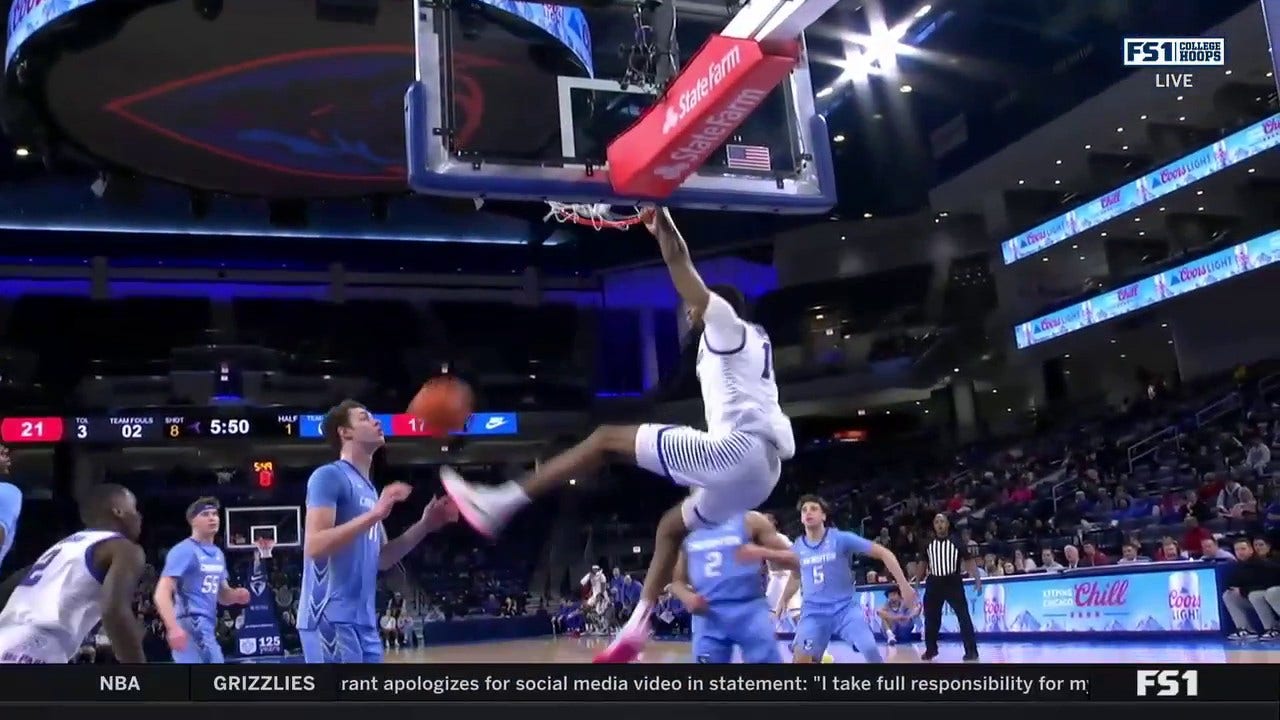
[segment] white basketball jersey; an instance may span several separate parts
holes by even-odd
[[[718,353],[708,346],[704,335],[700,342],[696,369],[700,384],[708,433],[714,436],[723,436],[735,431],[758,432],[774,442],[782,459],[788,459],[795,454],[795,443],[790,420],[781,410],[773,365],[772,348],[767,333],[757,325],[745,323],[744,345],[732,352]]]
[[[789,576],[790,570],[780,566],[776,563],[768,560],[766,563],[768,571],[771,575],[776,575],[784,577]],[[778,532],[776,536],[788,545],[792,545],[792,540],[783,533]]]
[[[13,592],[0,615],[0,663],[27,662],[65,663],[75,656],[81,644],[102,618],[101,580],[90,565],[92,548],[101,542],[121,535],[106,531],[81,531],[52,546],[31,568],[27,577]]]

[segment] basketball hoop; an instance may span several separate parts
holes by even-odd
[[[258,538],[255,542],[257,549],[257,557],[260,559],[270,559],[272,556],[272,552],[275,542],[267,538]]]
[[[560,223],[571,223],[592,228],[598,231],[604,229],[626,229],[641,222],[639,207],[634,207],[628,212],[615,211],[610,204],[578,204],[547,201],[551,209],[543,218],[544,222],[553,219]]]

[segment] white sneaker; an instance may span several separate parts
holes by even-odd
[[[459,473],[449,466],[441,466],[440,473],[443,488],[457,506],[459,513],[466,522],[479,533],[489,539],[495,539],[510,517],[510,509],[503,507],[504,503],[500,503],[500,493],[495,489],[473,485],[465,480]]]

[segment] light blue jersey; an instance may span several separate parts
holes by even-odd
[[[812,658],[821,658],[833,636],[855,645],[868,662],[882,662],[872,632],[863,615],[860,604],[855,601],[855,581],[852,569],[852,559],[855,554],[869,554],[874,547],[874,543],[854,533],[828,528],[820,540],[812,544],[804,534],[794,541],[793,549],[799,557],[803,605],[795,636],[795,648]]]
[[[340,663],[381,662],[383,644],[378,636],[375,598],[379,556],[386,537],[380,522],[351,543],[323,559],[305,558],[299,603],[297,626],[302,637],[304,655],[308,663]],[[341,525],[371,510],[380,495],[373,483],[348,462],[340,460],[315,469],[307,482],[306,508],[332,508],[335,512],[334,526]]]
[[[701,663],[731,663],[733,646],[738,645],[745,663],[776,663],[781,661],[769,607],[765,598],[762,568],[759,563],[741,563],[735,558],[738,548],[752,542],[744,514],[739,514],[720,526],[692,531],[683,543],[690,586],[707,601],[707,611],[692,618],[693,652],[695,661]]]
[[[5,557],[13,546],[22,505],[23,498],[20,490],[12,484],[0,482],[0,526],[3,530],[3,539],[0,543],[0,563],[2,563]]]
[[[166,556],[161,576],[174,578],[176,587],[174,600],[177,619],[187,633],[189,641],[186,649],[172,653],[175,663],[220,663],[224,660],[215,635],[219,592],[226,582],[227,572],[225,557],[221,549],[210,543],[202,543],[190,537],[171,548]]]

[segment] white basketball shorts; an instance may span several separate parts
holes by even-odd
[[[636,437],[636,459],[641,468],[668,478],[678,485],[692,488],[691,494],[682,504],[682,519],[689,530],[718,526],[737,514],[756,509],[769,497],[780,476],[781,462],[774,444],[757,434],[737,431],[717,436],[686,426],[646,424],[639,427]]]

